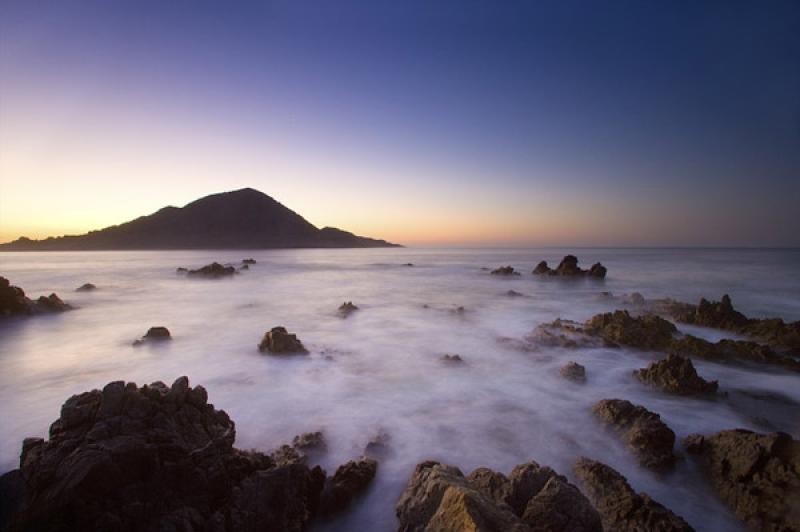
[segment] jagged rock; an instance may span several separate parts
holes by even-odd
[[[800,362],[789,356],[785,356],[777,353],[768,346],[745,340],[739,340],[723,339],[715,343],[689,335],[685,335],[681,339],[673,340],[669,347],[670,353],[688,357],[694,357],[720,363],[762,363],[776,366],[795,371],[800,371]]]
[[[693,528],[681,518],[662,505],[651,499],[646,493],[636,494],[625,478],[611,467],[596,461],[581,456],[576,463],[573,470],[586,495],[601,516],[604,530],[621,532],[660,531],[691,532]]]
[[[308,352],[295,334],[290,334],[283,326],[278,326],[265,333],[258,347],[261,352],[267,352],[277,354],[307,354]]]
[[[747,325],[749,321],[747,317],[733,308],[730,297],[727,295],[723,295],[720,302],[710,302],[702,297],[693,314],[684,316],[684,322],[696,325],[728,330],[737,330]]]
[[[48,296],[41,296],[35,302],[27,297],[23,289],[19,287],[11,285],[8,279],[0,276],[0,317],[11,316],[32,315],[46,313],[61,312],[72,309],[70,305],[61,300],[54,292]]]
[[[587,276],[601,279],[605,279],[607,272],[607,268],[602,265],[600,262],[593,264],[587,272]]]
[[[592,265],[589,270],[584,270],[579,267],[577,257],[573,255],[567,255],[562,260],[556,269],[551,269],[548,265],[546,261],[539,262],[532,272],[535,275],[544,275],[568,277],[589,277],[601,279],[606,277],[607,269],[599,262]]]
[[[440,357],[440,360],[447,364],[455,364],[453,365],[461,364],[464,362],[461,356],[457,354],[445,354]]]
[[[95,290],[97,288],[95,284],[89,283],[85,283],[76,289],[77,292],[86,292]]]
[[[533,531],[602,531],[600,516],[575,486],[549,468],[544,468],[533,462],[517,466],[509,477],[485,468],[476,469],[467,478],[456,468],[433,462],[425,462],[418,465],[396,507],[397,516],[400,520],[400,531],[437,531],[470,530],[478,532]]]
[[[596,315],[586,322],[584,330],[588,334],[600,337],[609,344],[627,346],[652,350],[663,349],[670,345],[677,330],[674,324],[658,316],[652,315],[647,315],[636,317],[631,316],[627,311],[618,310],[614,312]]]
[[[581,347],[600,347],[605,343],[602,339],[590,336],[585,333],[581,324],[573,321],[558,318],[550,323],[541,324],[525,338],[530,342],[537,345],[549,347],[562,347],[571,349]]]
[[[149,328],[147,332],[141,339],[134,341],[133,345],[138,346],[150,342],[160,342],[172,339],[170,331],[165,326],[156,326]]]
[[[704,394],[715,393],[718,388],[718,381],[709,382],[699,377],[690,359],[671,354],[664,359],[651,363],[648,367],[633,371],[633,376],[645,383],[667,392],[679,394]]]
[[[321,497],[320,510],[322,514],[328,514],[340,511],[348,507],[354,499],[365,491],[375,476],[378,465],[376,460],[365,456],[354,461],[350,461],[339,467],[326,484]]]
[[[292,447],[306,453],[311,452],[321,452],[327,450],[327,444],[324,435],[321,431],[304,433],[295,437],[292,442]]]
[[[102,389],[76,395],[64,402],[59,419],[52,423],[48,442],[38,438],[24,440],[20,461],[22,474],[27,488],[23,505],[13,518],[10,530],[204,530],[303,530],[315,512],[324,481],[324,472],[298,464],[279,466],[265,454],[234,449],[235,426],[226,413],[208,404],[206,391],[200,386],[190,387],[187,377],[180,377],[170,388],[160,382],[138,388],[134,383],[112,382]]]
[[[568,255],[564,257],[555,270],[555,275],[564,276],[572,276],[583,275],[585,272],[578,267],[578,260],[576,256],[572,255]]]
[[[360,309],[350,301],[344,303],[338,308],[338,312],[341,317],[346,318],[351,314]]]
[[[632,451],[637,457],[641,465],[657,471],[662,471],[671,467],[674,463],[673,447],[675,440],[675,434],[666,424],[662,422],[659,415],[629,401],[617,399],[600,400],[593,408],[593,413],[604,422],[616,430],[625,440]]]
[[[35,303],[38,308],[48,312],[61,312],[72,309],[72,307],[59,298],[58,294],[52,293],[48,296],[40,296]]]
[[[504,276],[521,275],[517,272],[516,272],[512,266],[503,266],[491,271],[491,275],[499,275]]]
[[[188,276],[195,276],[207,278],[218,278],[232,276],[237,273],[236,268],[232,266],[224,266],[216,262],[212,263],[195,270],[188,270]]]
[[[0,476],[0,530],[6,530],[10,523],[14,514],[19,510],[25,499],[25,481],[19,469],[15,469]]]
[[[251,258],[246,258],[248,259],[243,259],[242,262],[243,265],[253,265],[257,264],[257,261],[255,259]]]
[[[800,530],[800,443],[785,433],[761,434],[741,429],[723,431],[708,437],[696,434],[688,436],[683,443],[689,453],[698,456],[711,483],[722,499],[749,528],[768,532]]]
[[[569,380],[579,383],[586,383],[586,378],[585,367],[575,362],[571,361],[561,367],[560,372],[561,376]]]
[[[552,270],[551,269],[546,261],[540,261],[537,265],[532,272],[535,275],[544,275],[551,274]]]

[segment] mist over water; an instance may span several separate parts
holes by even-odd
[[[699,374],[732,394],[727,399],[705,400],[673,396],[650,389],[632,378],[630,372],[662,357],[663,353],[601,348],[566,350],[558,348],[522,349],[520,342],[502,342],[503,338],[521,340],[539,324],[561,317],[581,321],[621,305],[600,295],[605,290],[617,295],[638,291],[648,298],[671,297],[688,302],[730,294],[737,309],[750,316],[800,320],[800,250],[571,249],[465,250],[415,249],[371,249],[361,250],[27,253],[0,253],[0,273],[33,297],[54,292],[79,309],[62,314],[0,321],[0,473],[16,467],[23,437],[44,436],[67,397],[120,379],[141,384],[188,375],[192,385],[205,385],[212,403],[228,412],[237,425],[236,447],[269,451],[302,432],[324,430],[330,449],[320,462],[330,475],[337,465],[360,455],[368,441],[383,431],[390,436],[390,449],[367,496],[337,520],[317,525],[318,530],[396,530],[393,506],[417,463],[430,458],[460,467],[466,473],[481,465],[506,473],[515,465],[533,459],[571,477],[571,464],[581,454],[607,463],[625,475],[635,490],[644,491],[701,530],[739,530],[742,526],[715,497],[689,461],[680,459],[674,472],[660,477],[641,468],[618,437],[603,428],[590,412],[591,404],[603,398],[624,398],[658,412],[678,437],[741,427],[759,431],[782,430],[800,438],[800,415],[791,401],[800,402],[800,379],[795,373],[694,362]],[[584,268],[599,260],[610,270],[606,281],[543,279],[529,273],[543,258],[553,266],[568,252],[575,252]],[[278,324],[297,334],[310,351],[310,356],[282,357],[260,355],[256,346],[264,332]],[[207,280],[176,275],[177,266],[198,267],[213,261],[237,263],[252,256],[259,263],[231,279]],[[130,344],[154,325],[165,325],[173,334],[172,342],[135,348]],[[559,377],[558,368],[570,359],[586,366],[588,383],[579,386]],[[782,394],[785,406],[739,398],[741,389]],[[500,278],[482,270],[508,264],[523,272],[520,277]],[[350,299],[361,308],[345,320],[337,314],[336,307]],[[681,327],[683,331],[715,340],[726,334],[715,330]],[[465,365],[446,365],[439,359],[445,353],[461,355]],[[89,294],[73,291],[87,281],[99,288]],[[506,292],[513,289],[524,297],[509,297]]]

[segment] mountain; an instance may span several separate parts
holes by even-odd
[[[210,195],[192,202],[181,208],[166,207],[148,216],[143,216],[129,222],[76,236],[51,237],[43,240],[33,240],[23,237],[15,241],[0,245],[2,251],[110,250],[185,249],[227,249],[393,247],[398,246],[385,241],[357,236],[351,233],[330,227],[319,229],[294,212],[264,193],[250,188]]]

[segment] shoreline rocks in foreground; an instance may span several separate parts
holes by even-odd
[[[587,270],[581,269],[578,265],[578,258],[573,255],[566,255],[561,261],[556,269],[551,269],[548,265],[546,261],[539,262],[532,272],[535,275],[541,275],[567,277],[586,277],[598,279],[605,279],[608,270],[599,262],[594,264]]]
[[[308,351],[297,337],[296,334],[288,333],[285,327],[277,326],[265,333],[261,341],[258,346],[259,351],[263,353],[280,354],[308,354]]]
[[[56,294],[52,293],[48,296],[41,296],[35,300],[28,298],[22,288],[11,285],[9,280],[4,277],[0,276],[0,317],[21,316],[27,316],[45,313],[50,313],[63,312],[72,309],[72,306],[66,303]]]

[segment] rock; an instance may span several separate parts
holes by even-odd
[[[457,354],[444,354],[440,358],[444,363],[457,365],[459,364],[463,364],[463,360],[461,356]]]
[[[506,293],[507,296],[512,297],[520,297],[524,295],[524,294],[521,293],[514,290],[508,290]]]
[[[539,346],[568,348],[572,349],[580,347],[602,347],[605,343],[601,338],[590,336],[584,332],[582,325],[573,321],[565,320],[559,318],[550,323],[541,324],[531,333],[525,338],[530,342]]]
[[[397,516],[400,520],[400,531],[443,531],[463,530],[504,532],[509,531],[602,531],[600,516],[578,489],[552,470],[532,462],[516,466],[509,477],[486,468],[479,468],[466,477],[456,468],[433,462],[425,462],[418,465],[396,507]]]
[[[172,339],[170,331],[165,326],[156,326],[149,328],[147,332],[141,339],[134,341],[133,345],[138,346],[150,342],[160,342]]]
[[[265,333],[263,338],[258,347],[260,352],[267,352],[275,354],[307,354],[308,352],[295,334],[290,334],[283,326],[278,326]]]
[[[747,325],[749,321],[747,317],[733,308],[730,297],[727,295],[723,295],[720,302],[710,302],[703,298],[700,301],[693,316],[686,318],[686,321],[695,325],[728,330],[736,330]]]
[[[768,346],[745,340],[739,340],[723,339],[716,343],[685,334],[682,338],[672,341],[669,347],[670,353],[687,357],[694,357],[714,362],[731,364],[755,363],[772,365],[793,371],[800,372],[800,362],[792,357],[779,354],[774,351]]]
[[[176,273],[188,273],[189,270],[187,268],[183,267],[179,267],[177,268],[176,269]]]
[[[360,309],[350,301],[344,303],[338,308],[338,312],[341,317],[346,318],[351,314]]]
[[[586,273],[578,267],[578,260],[576,256],[572,255],[568,255],[564,257],[555,270],[555,275],[564,276],[574,276]]]
[[[218,278],[232,276],[237,272],[235,267],[231,266],[224,266],[216,262],[195,270],[188,270],[188,276],[195,276],[207,278]]]
[[[0,276],[0,317],[21,316],[25,316],[45,313],[62,312],[73,309],[70,305],[61,300],[54,292],[47,297],[41,296],[35,302],[27,297],[23,289],[19,287],[11,285],[8,279]]]
[[[683,394],[714,394],[718,388],[717,381],[709,382],[699,377],[690,359],[671,354],[664,359],[651,363],[648,367],[634,371],[633,376],[645,383],[670,393]]]
[[[532,272],[535,275],[544,275],[551,274],[552,270],[549,267],[547,261],[540,261],[537,265]]]
[[[651,350],[663,349],[669,346],[677,329],[672,323],[658,316],[648,315],[634,317],[624,310],[618,310],[612,313],[597,314],[585,323],[584,331],[589,334],[600,337],[610,345],[619,345]]]
[[[95,284],[89,283],[85,283],[76,289],[77,292],[86,292],[95,290],[97,288]]]
[[[800,514],[797,503],[800,499],[800,442],[785,433],[761,434],[741,429],[722,431],[711,436],[691,435],[684,439],[684,446],[689,453],[697,456],[704,467],[707,476],[721,498],[751,530],[776,531],[800,530]]]
[[[657,471],[663,471],[672,467],[674,463],[673,447],[675,440],[675,434],[667,425],[662,422],[659,415],[629,401],[617,399],[600,400],[593,408],[593,413],[605,423],[615,429],[624,439],[631,450],[637,457],[641,465]]]
[[[567,255],[562,260],[556,269],[551,269],[548,265],[546,261],[539,262],[532,272],[535,275],[544,275],[568,277],[589,277],[599,279],[604,279],[608,270],[599,262],[592,265],[589,270],[584,270],[579,267],[577,257],[573,255]]]
[[[248,259],[243,259],[242,262],[243,265],[253,265],[257,264],[257,261],[255,259],[251,258],[246,258]]]
[[[603,529],[607,531],[628,531],[632,532],[647,531],[679,531],[688,532],[694,530],[684,520],[659,503],[653,500],[646,493],[636,494],[621,474],[605,464],[582,457],[576,463],[573,470],[586,495],[601,516]]]
[[[391,437],[386,431],[380,431],[377,435],[370,440],[365,447],[364,451],[364,455],[371,458],[383,458],[389,455],[391,451],[390,446]]]
[[[324,471],[298,464],[280,466],[264,454],[234,449],[235,426],[226,413],[207,403],[207,395],[202,387],[190,388],[187,377],[181,377],[170,387],[158,382],[138,388],[134,383],[111,382],[101,391],[95,390],[71,397],[63,405],[60,417],[50,427],[49,440],[25,439],[20,460],[20,471],[27,488],[21,510],[14,516],[10,530],[208,530],[221,531],[248,530],[303,530],[315,513],[324,481]]]
[[[561,367],[560,372],[561,376],[567,379],[581,384],[586,382],[586,378],[585,367],[575,362],[571,361]]]
[[[412,267],[415,265],[412,263],[405,263],[404,266],[408,267]]]
[[[491,271],[491,274],[494,275],[506,276],[521,275],[515,271],[513,267],[509,266],[503,266]]]
[[[71,309],[71,306],[67,304],[62,300],[61,300],[57,294],[52,293],[48,296],[41,296],[37,299],[36,306],[41,309],[47,312],[62,312]]]
[[[295,437],[292,442],[292,447],[304,452],[321,452],[327,450],[327,443],[322,432],[319,431],[301,434]]]
[[[7,530],[11,522],[12,516],[18,512],[25,498],[25,481],[19,469],[15,469],[0,476],[0,530]]]
[[[363,457],[354,461],[350,461],[339,467],[326,484],[321,497],[320,510],[321,514],[330,514],[343,510],[349,506],[354,499],[365,491],[375,476],[378,464],[376,460],[367,457]]]
[[[598,262],[592,265],[586,274],[590,277],[601,279],[605,279],[607,272],[607,268],[602,265],[602,264]]]

